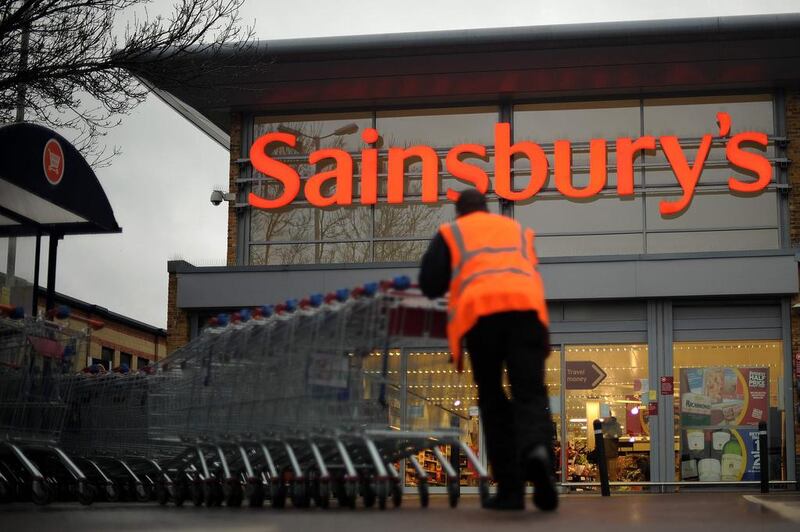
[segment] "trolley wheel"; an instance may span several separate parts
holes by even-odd
[[[354,510],[356,506],[357,492],[358,487],[357,480],[353,479],[347,479],[344,484],[344,490],[346,498],[346,506]]]
[[[91,505],[94,501],[95,495],[93,486],[83,483],[79,485],[77,493],[77,498],[80,503],[81,504],[86,506]]]
[[[460,486],[457,481],[449,481],[447,487],[448,501],[450,508],[456,508],[460,497]]]
[[[235,478],[228,481],[224,495],[226,506],[231,507],[240,507],[242,504],[244,496],[244,491],[240,481],[236,478]]]
[[[293,506],[297,508],[307,508],[310,502],[309,495],[309,491],[304,480],[296,481],[292,484],[291,493],[291,498]]]
[[[135,487],[135,498],[137,502],[147,502],[151,499],[149,490],[143,484],[139,483]]]
[[[191,494],[191,498],[193,505],[198,507],[202,505],[204,501],[204,492],[202,482],[198,480],[193,482],[190,489]]]
[[[160,482],[156,489],[156,498],[159,505],[164,506],[169,502],[169,491],[166,485]],[[177,506],[177,500],[176,503]]]
[[[347,496],[344,479],[339,478],[335,480],[333,487],[334,494],[340,507],[349,506]]]
[[[420,499],[420,504],[422,508],[427,508],[429,504],[429,489],[427,480],[421,480],[418,485],[418,491]]]
[[[46,505],[50,503],[53,498],[51,493],[47,486],[42,481],[34,480],[31,491],[31,498],[33,503],[37,505]]]
[[[319,481],[318,486],[316,504],[318,506],[321,508],[326,509],[329,507],[331,494],[330,482],[326,480],[322,481]]]
[[[396,508],[401,506],[402,502],[402,488],[397,480],[391,484],[391,495],[393,506]]]
[[[489,489],[489,482],[488,478],[481,478],[479,482],[479,493],[480,501],[482,508],[486,504],[490,496]]]
[[[248,506],[253,507],[263,507],[265,496],[264,487],[259,478],[254,482],[248,483],[245,494],[248,502]]]
[[[105,500],[108,502],[118,502],[120,499],[120,491],[114,483],[108,483],[105,488]]]
[[[387,506],[387,501],[389,493],[389,486],[387,480],[383,479],[378,481],[376,485],[377,489],[376,488],[378,502],[378,506],[380,510],[385,510]]]
[[[376,497],[376,488],[372,481],[365,481],[362,485],[362,495],[364,506],[367,508],[371,508],[375,505]]]
[[[189,486],[186,482],[178,482],[173,486],[174,492],[174,503],[176,507],[182,507],[185,501],[191,497],[191,490]],[[169,495],[169,491],[165,487],[165,492],[166,490]]]
[[[286,489],[285,485],[281,484],[271,484],[270,488],[271,502],[271,506],[274,508],[281,509],[285,507],[286,499]]]
[[[223,490],[221,484],[215,479],[212,480],[204,485],[204,502],[207,507],[211,507],[220,506],[224,498]]]

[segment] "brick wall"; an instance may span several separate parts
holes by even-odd
[[[791,162],[788,171],[788,177],[791,188],[789,201],[790,215],[790,235],[792,247],[800,247],[800,91],[795,90],[788,93],[786,103],[786,134],[789,140],[787,151],[787,157]],[[793,414],[795,418],[796,472],[800,478],[800,424],[798,418],[798,411],[800,411],[800,396],[797,385],[797,380],[793,379],[795,383],[793,392],[794,404]],[[800,312],[794,310],[791,315],[792,354],[800,352]],[[792,304],[800,303],[800,296],[796,295],[793,299]]]
[[[169,272],[168,297],[167,336],[167,342],[166,349],[167,353],[171,353],[176,349],[189,341],[189,323],[188,314],[183,310],[177,307],[177,274],[173,272]]]
[[[242,122],[241,115],[234,113],[231,117],[230,140],[230,160],[229,183],[229,192],[238,192],[236,180],[240,174],[240,164],[234,161],[242,157],[241,132]],[[234,202],[229,202],[228,225],[227,256],[227,266],[237,265],[237,247],[238,225],[237,213]]]

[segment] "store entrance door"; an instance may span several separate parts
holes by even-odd
[[[647,344],[600,344],[596,345],[565,345],[560,351],[561,361],[563,413],[560,442],[566,442],[561,448],[561,475],[567,485],[599,481],[599,460],[604,459],[591,452],[596,448],[593,420],[601,419],[609,477],[612,482],[645,482],[650,480],[650,434],[647,401],[649,391],[648,348]]]

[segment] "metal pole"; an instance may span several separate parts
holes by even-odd
[[[54,301],[56,277],[56,264],[58,240],[62,237],[56,234],[50,234],[49,239],[48,270],[47,275],[46,309],[48,311],[54,307]]]
[[[8,249],[6,275],[5,283],[10,292],[15,283],[16,245],[16,237],[10,237],[8,243]],[[22,32],[20,46],[19,73],[21,74],[27,69],[27,65],[29,41],[29,29],[26,25]],[[25,115],[25,108],[26,88],[24,83],[19,83],[17,90],[16,113],[15,122],[23,122]]]
[[[16,237],[9,237],[8,243],[6,272],[5,285],[9,292],[9,299],[11,296],[10,292],[15,284],[15,275],[16,253]]]
[[[35,318],[38,314],[38,297],[40,265],[41,243],[41,230],[37,230],[35,245],[35,262],[34,267],[33,288],[31,314]]]
[[[767,437],[767,422],[760,422],[758,435],[759,441],[760,475],[761,493],[769,493],[769,453]]]
[[[601,491],[602,496],[610,496],[610,491],[608,471],[608,466],[605,453],[602,429],[602,422],[597,419],[593,421],[593,425],[595,437],[595,447],[600,477]]]

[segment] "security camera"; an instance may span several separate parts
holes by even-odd
[[[211,205],[217,206],[221,204],[224,198],[222,192],[218,190],[213,190],[209,201],[213,204]]]
[[[223,201],[232,202],[236,201],[236,193],[232,192],[223,192],[220,190],[216,189],[212,191],[210,199],[211,204],[215,206],[220,205]]]

